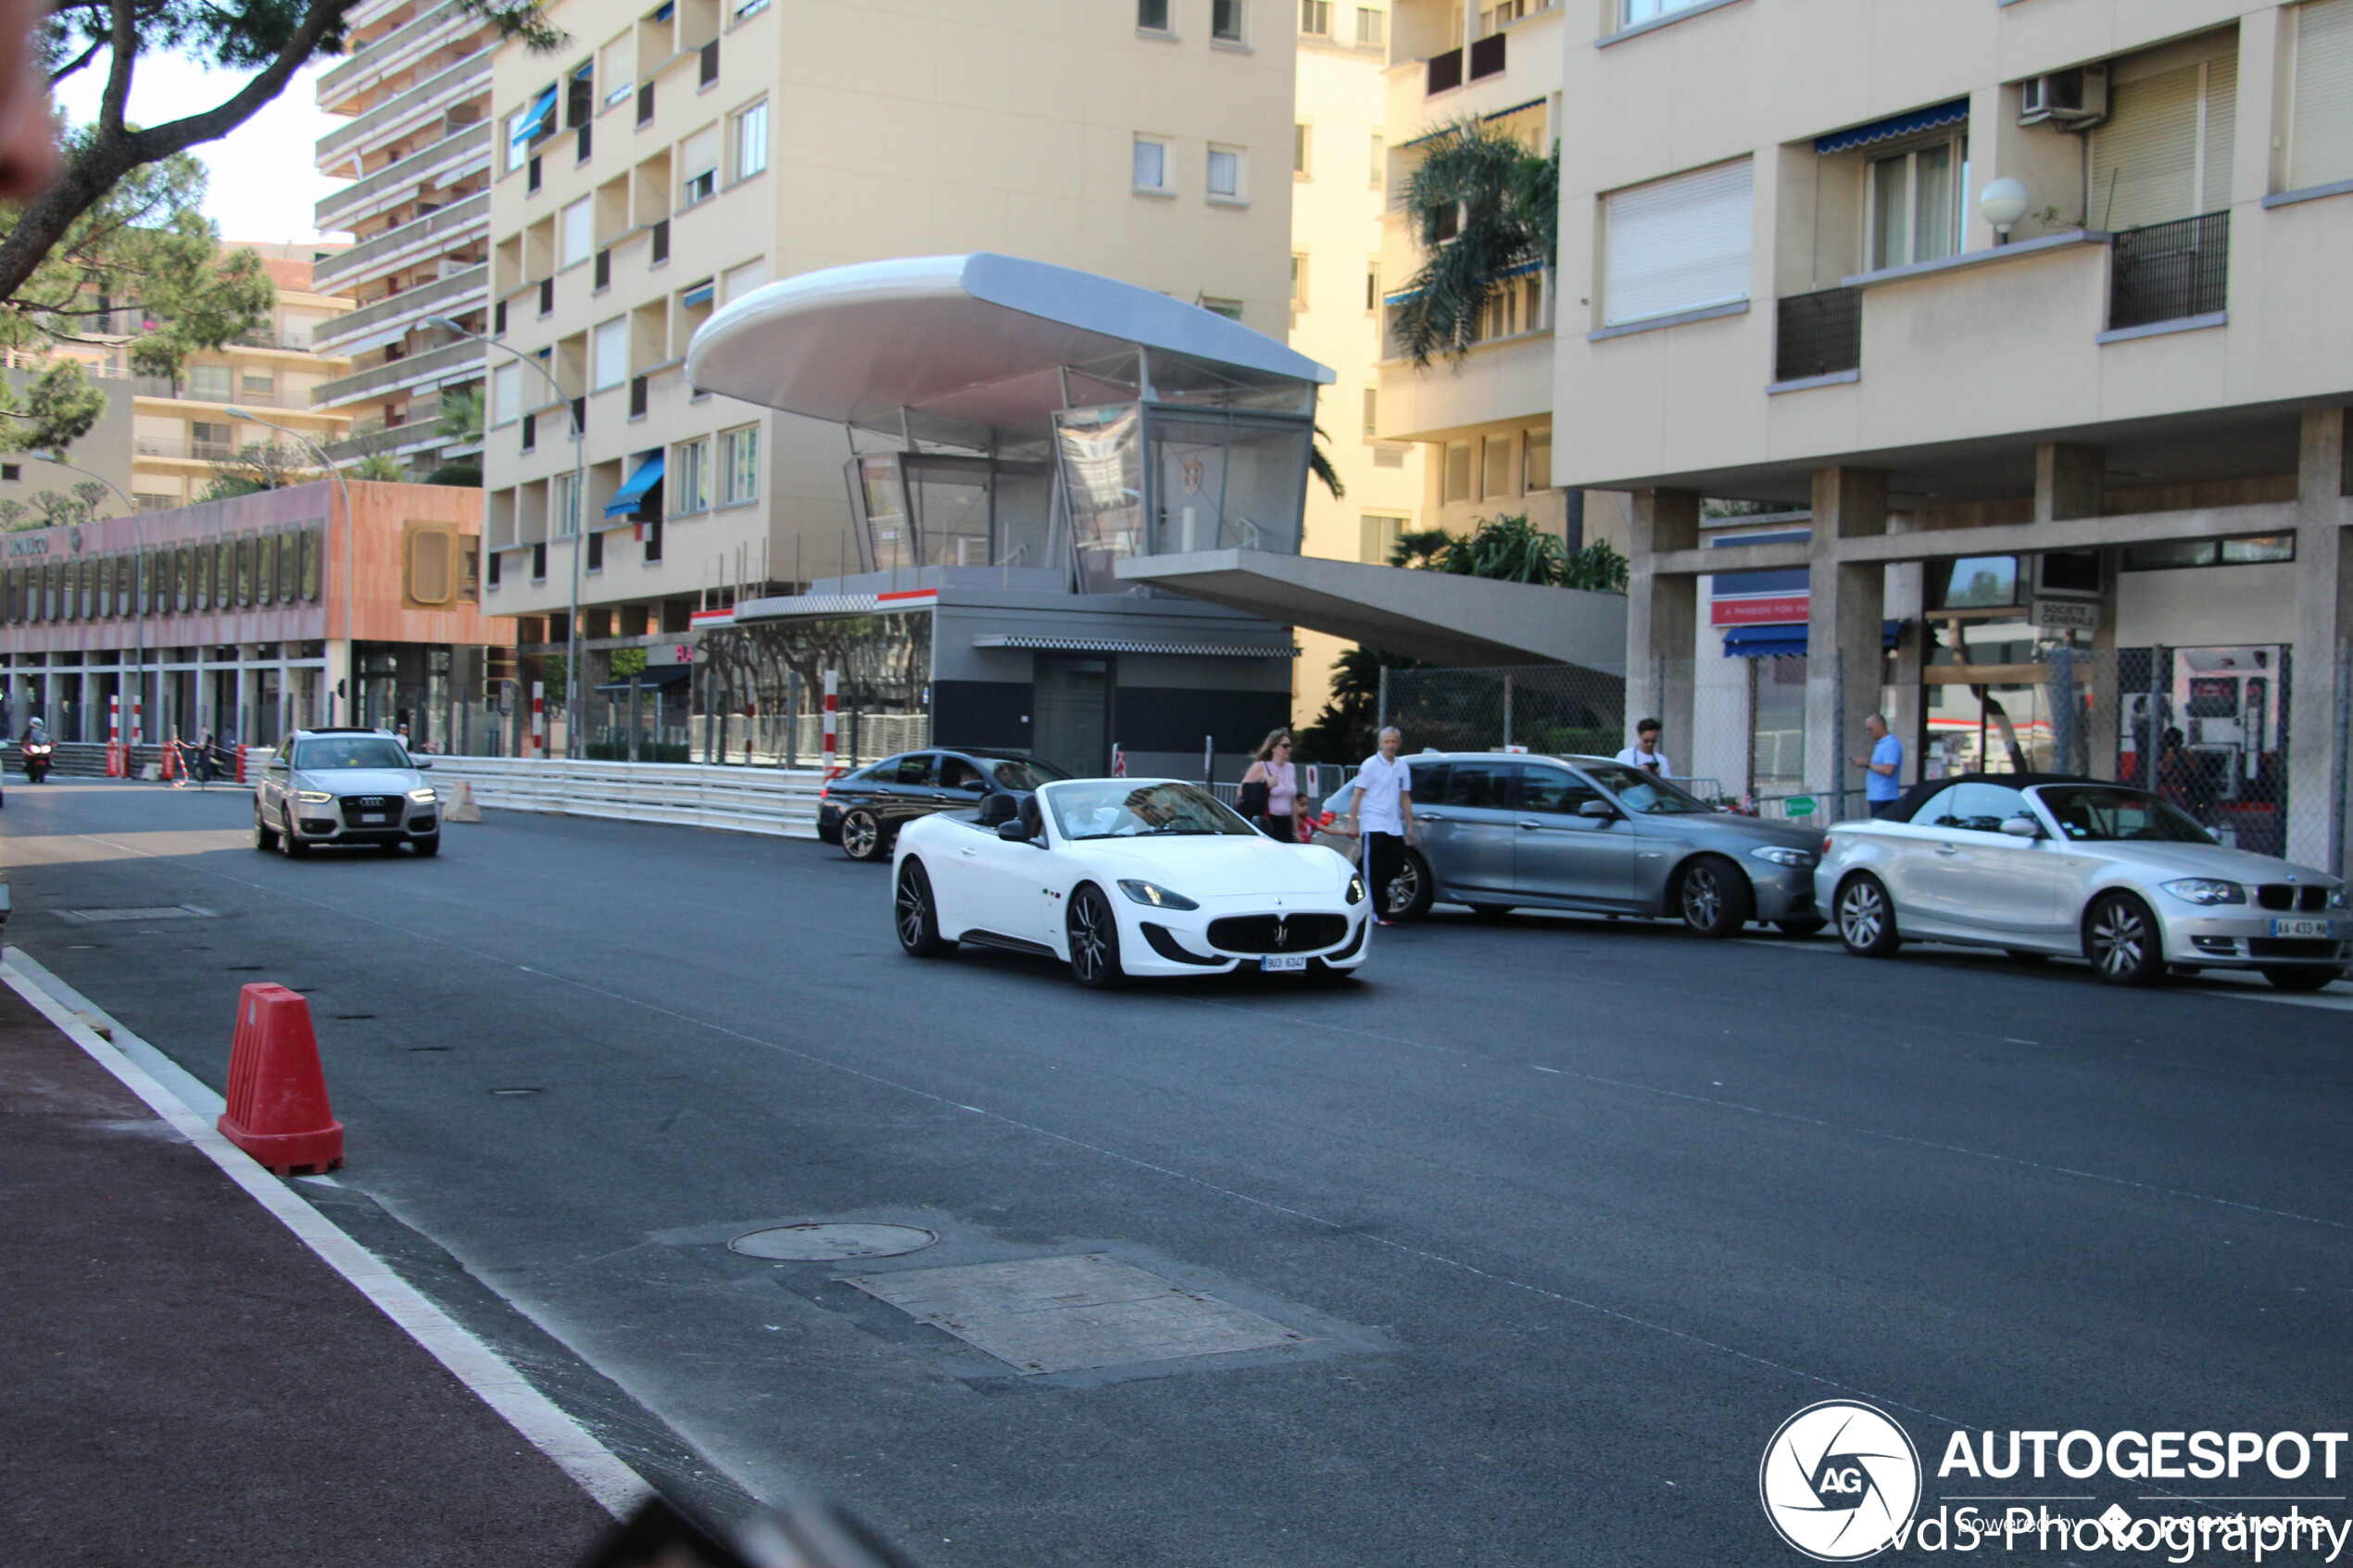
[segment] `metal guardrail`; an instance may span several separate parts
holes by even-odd
[[[689,826],[799,838],[815,837],[817,797],[824,777],[818,770],[786,770],[706,765],[492,759],[449,756],[434,758],[433,782],[438,786],[471,784],[476,803],[482,807]]]
[[[2117,232],[2111,242],[2110,330],[2118,330],[2219,313],[2226,308],[2230,213],[2225,210]]]

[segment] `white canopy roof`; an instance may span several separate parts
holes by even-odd
[[[696,388],[832,421],[875,423],[904,407],[1000,429],[1042,428],[1063,401],[1059,368],[1145,349],[1176,356],[1246,386],[1332,383],[1333,371],[1252,328],[1213,312],[1124,282],[1044,263],[988,253],[867,262],[808,273],[768,285],[725,307],[697,331],[686,354],[686,376]]]

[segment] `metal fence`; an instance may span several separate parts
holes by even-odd
[[[2117,330],[2218,313],[2226,307],[2230,212],[2222,211],[2119,232],[2111,239],[2111,286],[2109,328]]]

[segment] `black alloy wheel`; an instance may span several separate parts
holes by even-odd
[[[2083,952],[2098,979],[2109,985],[2147,987],[2162,979],[2166,972],[2161,933],[2154,917],[2141,898],[2127,893],[2108,893],[2094,903],[2084,921]]]
[[[879,858],[884,849],[884,835],[879,822],[871,810],[862,808],[850,811],[844,816],[841,826],[841,844],[847,857],[855,861],[867,862]]]
[[[1416,921],[1426,915],[1434,899],[1434,883],[1427,861],[1417,850],[1409,847],[1403,852],[1398,869],[1382,892],[1380,906],[1383,918],[1394,922]]]
[[[268,826],[258,805],[257,805],[254,817],[253,844],[257,850],[267,852],[278,848],[279,834]]]
[[[1869,958],[1890,958],[1900,945],[1892,903],[1882,884],[1867,872],[1852,876],[1839,891],[1836,906],[1836,920],[1841,939],[1851,954]]]
[[[911,857],[902,864],[897,881],[894,909],[896,934],[905,952],[918,958],[940,957],[951,952],[957,944],[943,938],[939,933],[931,887],[921,861]]]
[[[2267,982],[2275,988],[2296,993],[2313,992],[2323,989],[2330,984],[2344,977],[2346,972],[2341,968],[2327,966],[2270,966],[2260,971]]]
[[[293,859],[306,858],[310,852],[311,846],[290,828],[281,832],[280,846],[284,855]]]
[[[1677,880],[1676,903],[1685,925],[1699,935],[1719,939],[1736,935],[1746,923],[1753,902],[1753,890],[1738,867],[1718,856],[1699,856],[1687,864]]]
[[[1066,927],[1072,972],[1080,984],[1095,989],[1114,989],[1126,980],[1119,955],[1119,936],[1114,914],[1104,894],[1090,884],[1080,887],[1071,897]]]

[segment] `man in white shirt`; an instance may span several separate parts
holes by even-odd
[[[1659,748],[1661,723],[1656,718],[1644,718],[1637,724],[1637,744],[1621,750],[1616,757],[1616,761],[1642,769],[1662,778],[1672,776],[1671,763]]]
[[[1399,759],[1402,733],[1392,725],[1378,732],[1378,752],[1361,765],[1351,796],[1347,832],[1361,835],[1365,847],[1365,874],[1378,924],[1388,926],[1388,888],[1402,864],[1403,847],[1411,842],[1413,826],[1410,766]]]

